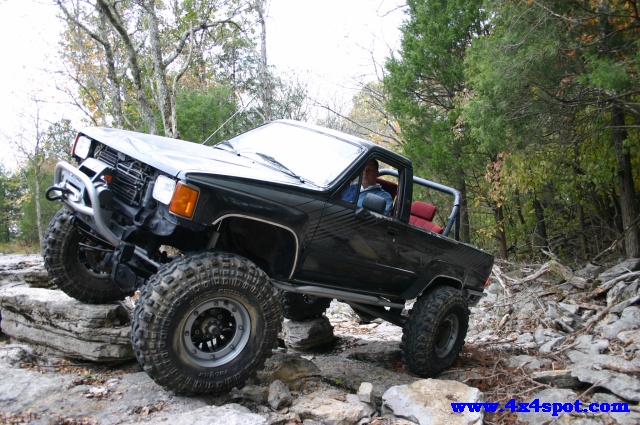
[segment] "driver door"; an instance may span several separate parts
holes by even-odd
[[[326,202],[320,221],[310,244],[307,248],[307,254],[299,275],[301,279],[341,289],[345,287],[383,294],[390,292],[390,287],[397,283],[397,270],[391,268],[397,258],[396,236],[402,228],[402,223],[394,218],[373,212],[364,210],[356,205],[361,185],[361,177],[358,173]]]

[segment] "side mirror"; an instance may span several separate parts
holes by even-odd
[[[367,194],[364,199],[362,204],[362,208],[358,208],[356,211],[356,216],[359,217],[364,213],[359,211],[363,209],[374,212],[380,214],[384,214],[386,207],[386,201],[383,197],[373,194]]]

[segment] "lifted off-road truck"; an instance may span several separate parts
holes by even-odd
[[[422,377],[432,376],[452,365],[462,348],[468,327],[469,307],[480,299],[494,261],[491,255],[457,240],[460,195],[454,189],[413,176],[412,163],[396,153],[350,135],[294,121],[274,121],[211,147],[179,140],[107,128],[87,128],[78,133],[71,151],[79,166],[60,161],[56,168],[54,185],[47,192],[47,198],[64,204],[48,226],[44,250],[45,266],[56,285],[72,297],[87,303],[111,303],[138,292],[132,322],[132,343],[137,359],[152,379],[165,388],[183,394],[218,393],[239,387],[260,369],[276,344],[283,317],[299,321],[321,316],[333,298],[347,303],[363,318],[381,318],[403,328],[402,351],[405,368]],[[433,222],[436,206],[411,199],[415,185],[451,194],[453,209],[439,224]],[[388,202],[373,192],[361,197],[362,171],[374,158],[382,165],[378,182],[394,199],[390,214],[384,214]]]

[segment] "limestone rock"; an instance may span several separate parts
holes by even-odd
[[[373,405],[375,404],[375,396],[373,392],[373,385],[368,382],[363,382],[360,386],[357,393],[360,401]]]
[[[572,391],[567,389],[546,389],[537,393],[525,402],[530,403],[534,400],[538,400],[539,404],[546,403],[573,403],[577,399],[578,395]],[[549,412],[542,412],[541,409],[537,412],[531,409],[529,412],[520,412],[517,414],[519,420],[530,425],[539,425],[548,424],[553,421],[559,423],[564,423],[564,421],[572,419],[567,413],[563,413],[555,417]]]
[[[301,322],[286,320],[284,321],[282,334],[286,345],[297,350],[306,351],[316,348],[329,345],[335,341],[335,337],[333,333],[333,328],[329,320],[325,315],[319,318]]]
[[[221,406],[210,406],[199,408],[195,410],[178,414],[169,415],[167,422],[173,425],[207,425],[214,424],[237,425],[266,425],[269,423],[267,419],[261,415],[253,413],[246,407],[234,403]]]
[[[319,380],[322,374],[317,366],[311,361],[304,359],[297,355],[277,353],[267,360],[262,371],[258,372],[257,376],[260,382],[269,383],[279,379],[291,389],[296,390],[305,384],[308,380]]]
[[[542,354],[548,354],[550,353],[562,345],[566,339],[566,337],[557,337],[545,343],[540,347],[539,352]]]
[[[9,344],[10,345],[3,346],[0,350],[0,361],[3,361],[11,365],[16,365],[25,362],[31,362],[34,356],[33,349],[27,345]]]
[[[572,369],[572,376],[583,382],[605,388],[614,394],[626,400],[636,402],[640,401],[640,379],[617,370],[636,370],[640,367],[640,363],[628,361],[618,357],[603,355],[589,355],[591,356],[577,355],[575,350],[567,353],[571,360],[576,363]]]
[[[55,286],[49,277],[48,273],[44,270],[35,270],[24,274],[24,279],[28,286],[36,288],[50,288]]]
[[[610,315],[607,319],[607,323],[597,326],[595,330],[600,333],[606,338],[611,339],[616,338],[620,332],[625,331],[634,330],[640,328],[640,308],[636,306],[629,306],[623,310],[619,318],[615,315]]]
[[[377,365],[347,358],[343,358],[338,361],[334,359],[325,357],[320,357],[313,360],[315,365],[320,369],[322,376],[325,381],[337,383],[342,387],[351,392],[356,393],[363,382],[370,382],[373,386],[373,394],[375,397],[377,406],[382,404],[382,397],[385,391],[392,386],[405,385],[415,382],[420,379],[404,373],[389,373],[388,369],[381,367]]]
[[[571,388],[579,385],[580,381],[576,378],[571,375],[571,370],[550,370],[548,371],[544,371],[534,372],[531,374],[531,378],[536,381],[550,385],[554,387],[567,388]]]
[[[609,349],[610,344],[609,340],[602,338],[596,338],[592,335],[579,335],[576,339],[574,344],[577,344],[573,347],[573,351],[579,351],[585,354],[590,355],[597,355]]]
[[[509,362],[509,366],[516,368],[521,368],[526,371],[534,371],[539,370],[542,365],[541,361],[535,357],[527,355],[518,355],[510,358]]]
[[[633,410],[628,411],[630,412],[609,412],[603,415],[603,416],[607,415],[612,419],[619,425],[635,425],[640,423],[640,412]],[[596,393],[590,398],[589,402],[606,403],[610,404],[625,402],[610,394],[606,393]]]
[[[278,410],[282,408],[290,405],[292,401],[292,396],[287,386],[283,382],[279,380],[274,380],[269,387],[268,403],[273,409]]]
[[[600,282],[606,282],[627,273],[640,270],[640,259],[626,259],[617,265],[603,272],[597,277]]]
[[[128,360],[134,357],[130,339],[130,319],[127,310],[119,304],[103,305],[89,305],[81,303],[69,297],[61,291],[20,286],[0,290],[0,307],[2,311],[2,320],[0,324],[3,333],[14,339],[50,349],[54,352],[70,357],[96,361]]]
[[[427,379],[414,382],[413,384],[393,387],[386,391],[382,398],[383,403],[382,414],[391,413],[396,416],[407,419],[421,425],[434,424],[468,424],[479,425],[483,423],[483,412],[476,412],[452,413],[451,402],[465,402],[470,403],[481,402],[485,399],[479,390],[456,381]]]
[[[604,271],[603,267],[596,265],[592,263],[588,263],[581,269],[577,270],[574,274],[577,276],[582,277],[588,279],[595,279],[598,275]]]
[[[368,418],[374,413],[374,409],[366,403],[361,402],[356,394],[346,394],[334,388],[328,388],[318,391],[298,397],[291,405],[290,411],[297,413],[302,418],[320,421],[326,425],[353,425],[358,424],[363,418]]]
[[[348,356],[348,358],[378,365],[391,370],[401,364],[402,358],[399,344],[395,342],[389,343],[381,342],[373,346],[368,346],[361,348],[355,347]]]
[[[541,325],[536,328],[534,335],[534,339],[537,344],[542,345],[554,340],[564,336],[557,331],[553,329],[545,327]]]

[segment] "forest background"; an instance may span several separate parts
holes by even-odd
[[[550,255],[575,264],[609,255],[640,257],[640,197],[637,192],[640,182],[640,2],[617,0],[409,0],[402,5],[401,44],[381,63],[371,62],[373,78],[357,80],[358,92],[348,103],[318,97],[310,91],[312,76],[287,72],[270,65],[267,43],[268,0],[53,0],[64,25],[58,51],[64,69],[55,71],[56,86],[73,100],[67,107],[81,113],[85,124],[122,128],[213,144],[271,119],[288,118],[316,123],[363,137],[402,153],[414,161],[414,174],[456,187],[463,194],[461,238],[492,253],[499,258],[535,261]],[[75,130],[70,119],[49,122],[38,113],[44,101],[33,95],[34,112],[28,114],[19,132],[0,132],[0,141],[20,154],[17,166],[0,168],[0,252],[38,251],[47,222],[60,205],[45,201],[43,192],[50,183],[55,162],[66,158]],[[424,191],[416,196],[439,205],[446,219],[446,201]]]

